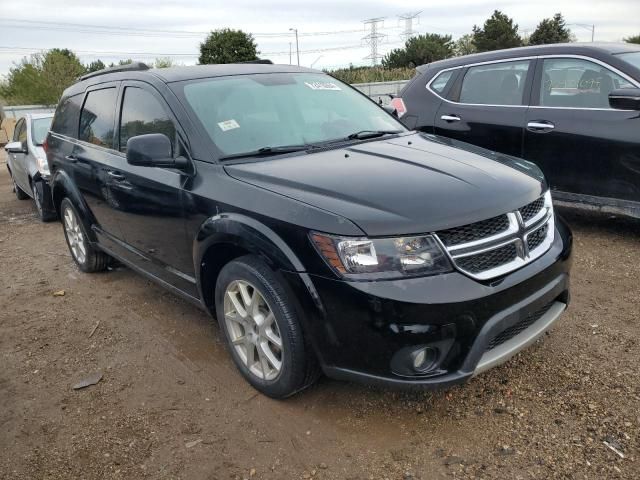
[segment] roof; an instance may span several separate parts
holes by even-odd
[[[472,63],[477,63],[501,59],[541,55],[566,54],[600,56],[621,53],[640,51],[640,45],[628,43],[609,43],[605,42],[589,43],[579,43],[564,43],[522,47],[492,51],[474,54],[442,60],[418,67],[422,71],[428,67],[447,68]]]

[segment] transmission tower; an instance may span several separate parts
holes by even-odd
[[[421,11],[416,12],[411,12],[403,14],[398,16],[399,21],[404,22],[404,29],[400,36],[405,40],[405,41],[414,36],[419,32],[413,29],[413,23],[415,19],[419,24],[419,16]]]
[[[382,16],[378,18],[372,18],[363,21],[365,28],[369,30],[370,33],[363,37],[365,43],[370,46],[370,54],[363,58],[371,60],[372,66],[376,66],[378,60],[383,56],[378,53],[378,46],[386,36],[386,35],[378,31],[382,27],[384,19]]]

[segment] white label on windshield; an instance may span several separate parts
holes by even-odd
[[[339,86],[334,83],[330,82],[304,82],[308,87],[314,90],[342,90]]]
[[[232,119],[217,123],[219,127],[222,131],[226,131],[238,128],[241,126],[233,119]]]

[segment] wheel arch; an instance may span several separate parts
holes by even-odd
[[[221,214],[209,218],[201,225],[194,241],[194,263],[199,294],[204,304],[211,313],[215,313],[214,296],[215,285],[221,269],[229,262],[244,255],[251,254],[258,256],[268,264],[274,270],[283,270],[295,272],[305,272],[304,266],[297,256],[280,236],[270,228],[257,220],[242,214]]]
[[[65,197],[70,199],[70,200],[81,215],[81,221],[84,223],[85,229],[92,243],[97,241],[95,234],[91,226],[96,223],[93,215],[73,181],[65,171],[59,169],[53,176],[50,183],[53,206],[59,218],[62,218],[61,209],[61,205],[62,201]]]

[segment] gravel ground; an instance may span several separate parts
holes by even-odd
[[[80,273],[67,252],[60,223],[39,223],[31,201],[18,201],[11,190],[4,162],[0,159],[0,470],[0,478],[32,479],[105,478],[265,479],[302,478],[334,479],[537,478],[587,479],[640,479],[640,404],[639,339],[640,222],[563,212],[576,234],[571,306],[555,331],[504,365],[459,387],[431,393],[399,393],[322,379],[313,388],[287,401],[275,401],[257,394],[237,373],[220,340],[219,332],[202,312],[123,267],[94,276]],[[104,375],[98,384],[78,391],[71,386],[97,371]]]

